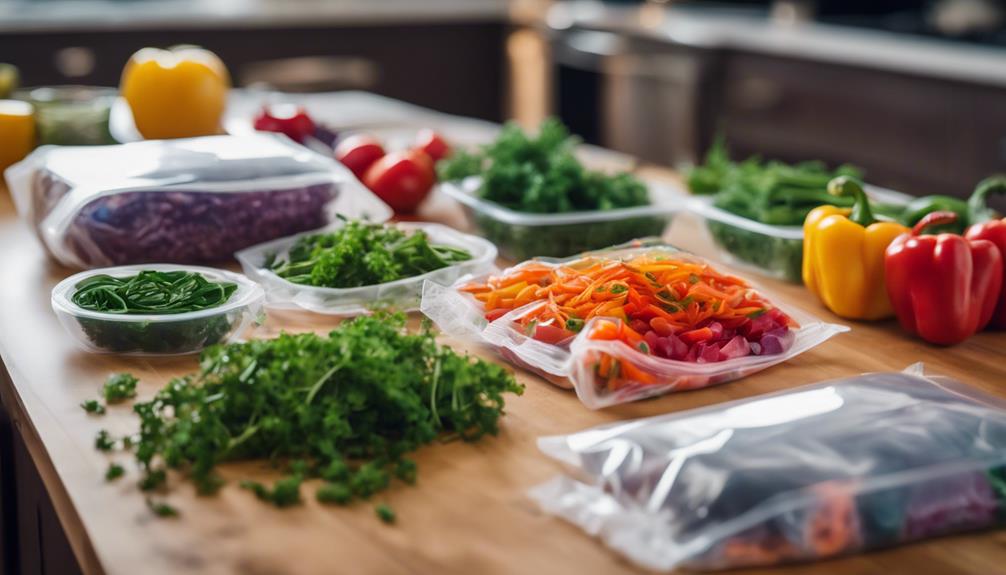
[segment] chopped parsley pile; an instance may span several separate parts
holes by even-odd
[[[523,389],[502,366],[465,356],[437,344],[428,326],[415,333],[405,329],[405,317],[399,314],[357,318],[343,323],[325,337],[313,334],[283,334],[274,339],[210,347],[202,353],[200,372],[173,379],[149,401],[134,404],[139,420],[139,433],[116,440],[103,431],[95,444],[101,449],[132,449],[141,471],[140,486],[146,491],[164,494],[168,470],[177,470],[191,479],[201,494],[213,494],[223,483],[215,467],[227,460],[269,459],[286,473],[271,486],[249,481],[241,484],[261,499],[282,507],[301,502],[301,483],[315,477],[324,481],[314,496],[323,503],[344,504],[369,497],[388,487],[394,478],[412,484],[416,479],[416,464],[406,455],[435,440],[458,439],[473,441],[497,432],[506,393],[521,394]],[[158,515],[175,515],[174,509],[159,498],[150,504]],[[395,521],[392,510],[382,505],[375,511],[385,522]],[[106,476],[112,480],[123,474],[114,464]]]
[[[507,124],[494,142],[474,152],[457,151],[449,157],[438,163],[439,178],[445,181],[456,180],[475,175],[483,177],[480,192],[482,198],[521,212],[542,213],[606,210],[647,205],[649,200],[645,185],[628,173],[609,175],[601,172],[588,170],[575,158],[574,151],[580,140],[570,136],[565,126],[555,118],[542,122],[536,137],[527,136],[517,124]]]
[[[314,286],[336,288],[352,288],[383,283],[420,275],[471,259],[471,254],[466,250],[446,245],[432,243],[423,231],[406,232],[392,225],[372,224],[356,221],[347,221],[343,227],[332,233],[310,235],[299,238],[286,254],[270,258],[264,265],[279,276],[295,283]]]

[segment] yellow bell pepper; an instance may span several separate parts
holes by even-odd
[[[229,75],[222,61],[213,53],[197,47],[183,46],[167,50],[144,48],[132,56],[123,71],[120,92],[131,108],[137,129],[145,139],[154,139],[193,137],[223,133],[221,124],[230,85]]]
[[[855,204],[851,209],[832,206],[820,206],[809,213],[804,224],[804,245],[802,275],[804,283],[833,313],[844,318],[871,320],[893,316],[893,309],[888,297],[885,285],[884,259],[887,246],[899,235],[910,231],[906,227],[894,222],[881,222],[874,219],[865,193],[860,183],[848,177],[839,177],[829,182],[828,191],[835,196],[854,196]]]
[[[29,154],[36,144],[36,131],[33,107],[27,102],[11,100],[0,100],[0,181],[2,181],[2,172],[9,166],[19,161]]]

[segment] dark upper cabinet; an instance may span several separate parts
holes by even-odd
[[[787,160],[821,159],[831,164],[852,163],[863,168],[869,181],[916,195],[938,193],[962,196],[969,194],[976,182],[989,174],[1006,171],[1006,89],[816,62],[743,53],[725,54],[719,81],[710,104],[717,110],[710,128],[723,130],[736,157],[755,154]]]

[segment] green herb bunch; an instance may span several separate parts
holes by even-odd
[[[298,284],[336,288],[350,288],[383,283],[420,275],[471,259],[471,255],[467,250],[445,245],[432,243],[423,231],[406,232],[392,225],[372,224],[356,221],[346,221],[344,226],[334,232],[300,237],[285,255],[271,257],[265,266],[281,277]]]
[[[630,174],[624,173],[613,175],[588,170],[575,158],[574,151],[580,140],[570,136],[565,126],[557,119],[548,119],[541,124],[537,136],[528,136],[517,124],[507,124],[494,142],[474,152],[458,152],[438,163],[439,178],[444,181],[458,180],[473,175],[482,175],[482,184],[479,192],[482,198],[521,212],[542,213],[606,210],[647,205],[649,200],[645,185]]]
[[[436,343],[428,326],[417,332],[406,331],[404,315],[362,317],[345,322],[326,336],[307,333],[209,348],[202,353],[200,372],[174,379],[151,400],[133,405],[140,421],[138,434],[129,441],[141,470],[141,488],[163,491],[169,469],[187,473],[201,493],[213,493],[223,483],[214,468],[227,460],[270,459],[287,473],[271,487],[252,482],[241,483],[262,499],[281,506],[299,503],[301,482],[312,477],[325,480],[315,496],[322,502],[344,504],[385,489],[393,477],[411,483],[416,479],[416,465],[405,456],[419,447],[439,439],[459,438],[470,442],[497,431],[506,392],[520,394],[523,389],[502,366],[466,357]]]

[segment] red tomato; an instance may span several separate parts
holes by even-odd
[[[301,144],[309,137],[314,135],[316,126],[314,122],[306,112],[304,108],[288,104],[272,106],[263,106],[259,113],[255,118],[253,125],[256,130],[282,133]]]
[[[451,150],[449,144],[436,132],[430,129],[425,129],[419,132],[416,142],[416,148],[425,152],[436,162],[450,154]]]
[[[361,179],[369,168],[380,159],[385,156],[385,151],[379,142],[374,138],[368,135],[358,134],[349,137],[340,142],[334,151],[335,158]]]
[[[363,179],[364,184],[380,198],[397,212],[404,213],[412,213],[429,193],[435,181],[435,173],[431,159],[426,153],[418,150],[403,152],[393,152],[386,155],[371,166],[366,172]]]

